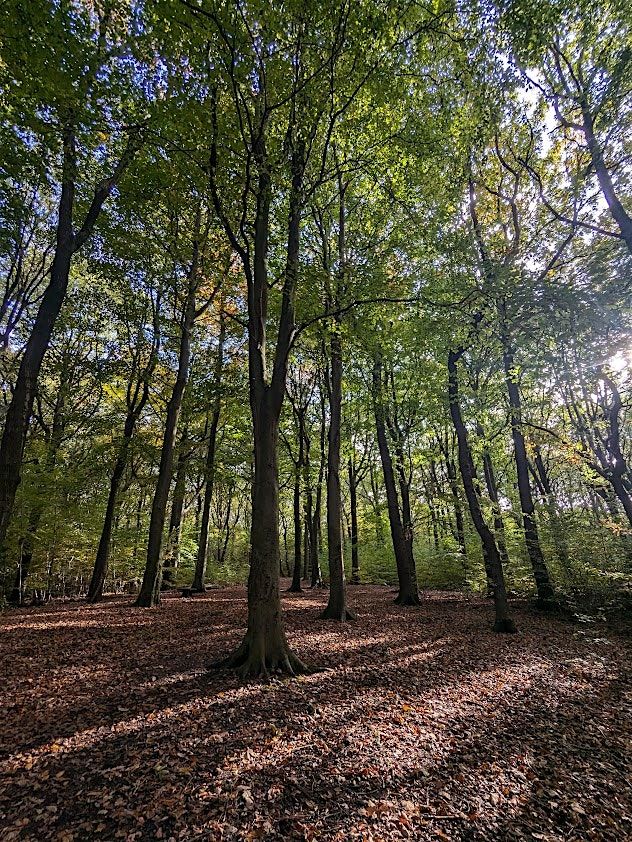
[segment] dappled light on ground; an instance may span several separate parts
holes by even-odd
[[[580,627],[516,606],[520,634],[508,637],[491,634],[491,605],[452,594],[424,594],[420,609],[397,608],[388,588],[361,586],[349,592],[358,621],[340,626],[318,619],[328,593],[284,594],[289,640],[300,658],[321,670],[299,679],[243,684],[230,672],[209,672],[207,666],[239,641],[245,620],[245,592],[239,588],[217,590],[191,600],[169,595],[159,609],[143,611],[120,599],[92,607],[77,603],[8,612],[0,619],[3,720],[0,729],[0,823],[2,840],[162,839],[467,840],[619,840],[632,836],[631,757],[631,641],[597,625]]]

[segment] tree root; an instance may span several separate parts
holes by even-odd
[[[311,670],[295,655],[291,651],[285,643],[275,646],[274,654],[267,655],[262,640],[258,640],[255,645],[251,644],[248,634],[239,646],[231,655],[210,664],[208,669],[215,670],[223,669],[230,670],[235,670],[242,679],[255,679],[259,678],[269,682],[273,677],[284,676],[295,676],[303,674],[310,674]]]
[[[503,633],[510,634],[517,633],[518,630],[514,622],[510,617],[505,619],[497,619],[493,626],[493,632],[498,633]]]
[[[350,621],[354,621],[357,619],[357,615],[351,610],[345,607],[342,611],[338,608],[330,608],[328,605],[323,612],[319,616],[320,619],[329,619],[341,622]]]
[[[400,593],[394,600],[395,604],[402,606],[418,606],[421,604],[421,600],[417,594],[407,594],[405,595]]]
[[[296,586],[292,585],[288,588],[286,589],[286,593],[302,593],[303,591],[301,586],[300,584]]]

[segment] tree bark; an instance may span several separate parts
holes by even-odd
[[[203,592],[205,587],[204,583],[208,550],[208,540],[210,517],[210,512],[214,483],[214,471],[217,434],[221,411],[221,386],[224,361],[224,350],[226,329],[224,317],[220,317],[220,327],[214,379],[215,396],[212,413],[205,467],[205,477],[204,500],[193,582],[191,588],[192,592]]]
[[[420,605],[416,578],[410,564],[410,556],[408,550],[398,502],[393,466],[386,435],[385,412],[382,388],[382,363],[379,353],[375,357],[373,371],[373,396],[378,444],[383,472],[391,534],[395,556],[399,585],[399,592],[395,602],[401,605]]]
[[[132,159],[139,146],[137,137],[129,139],[128,145],[110,177],[100,182],[96,189],[80,230],[75,233],[73,225],[76,171],[76,143],[74,126],[69,122],[64,125],[62,136],[63,153],[61,186],[56,231],[56,247],[50,271],[50,281],[44,292],[34,323],[21,360],[0,443],[0,548],[4,545],[21,476],[21,465],[41,366],[66,295],[72,257],[90,237],[103,205]]]
[[[104,586],[108,568],[109,555],[115,510],[120,486],[125,470],[134,426],[131,414],[126,417],[124,437],[111,478],[106,510],[92,575],[87,594],[87,601],[94,604],[102,598]]]
[[[302,453],[300,452],[298,461],[295,467],[295,477],[293,497],[294,544],[294,554],[293,563],[292,582],[288,591],[298,593],[302,592],[301,582],[302,560],[302,519],[301,496],[301,473]],[[299,451],[302,451],[302,443],[299,447]]]
[[[252,493],[250,568],[248,583],[248,626],[243,641],[236,651],[215,665],[238,669],[242,676],[268,676],[271,671],[292,674],[306,671],[306,667],[290,650],[284,633],[279,594],[280,553],[279,539],[278,470],[277,454],[279,422],[286,386],[288,358],[295,335],[294,300],[298,276],[303,177],[305,167],[304,148],[298,140],[291,154],[292,180],[289,201],[287,252],[279,323],[272,375],[268,383],[266,359],[266,325],[268,306],[268,252],[270,223],[271,179],[265,143],[266,117],[259,115],[260,129],[252,152],[257,174],[253,256],[240,246],[234,232],[227,226],[227,232],[242,259],[248,288],[248,335],[249,391],[254,443],[254,473]],[[215,189],[214,200],[221,211]],[[264,108],[260,99],[256,109]],[[293,138],[290,128],[288,142]]]
[[[174,585],[176,572],[179,562],[182,521],[186,491],[186,481],[187,469],[190,457],[188,450],[188,430],[185,429],[181,437],[176,469],[176,477],[172,497],[170,517],[167,535],[167,549],[164,559],[161,586],[162,591]]]
[[[167,407],[166,421],[157,480],[152,505],[150,520],[146,563],[141,588],[135,604],[138,607],[152,607],[160,603],[161,573],[162,564],[161,554],[166,511],[172,476],[174,452],[179,418],[184,394],[188,380],[191,354],[191,334],[194,325],[200,243],[198,239],[200,229],[198,213],[192,259],[188,277],[187,295],[182,315],[177,375]]]
[[[329,597],[327,606],[322,614],[322,618],[342,621],[355,618],[353,614],[346,606],[346,589],[343,554],[342,508],[341,495],[340,472],[341,414],[342,406],[342,352],[338,322],[332,328],[330,343],[330,372],[329,381],[330,419],[328,437],[327,478],[327,524],[329,580]]]
[[[315,498],[313,515],[310,526],[310,559],[311,587],[322,587],[322,575],[320,561],[321,531],[322,492],[324,476],[326,455],[325,450],[326,430],[325,407],[325,400],[321,384],[320,397],[321,408],[319,443],[319,468]]]
[[[348,472],[350,493],[351,525],[351,539],[352,571],[351,584],[360,584],[360,572],[358,546],[358,523],[357,500],[357,484],[355,468],[352,457],[350,457],[348,463]]]
[[[460,352],[450,352],[448,356],[448,393],[450,413],[457,437],[459,465],[466,497],[472,520],[483,544],[484,552],[490,565],[494,583],[494,592],[495,622],[492,630],[501,633],[513,633],[517,630],[509,612],[502,562],[494,536],[484,519],[476,486],[474,466],[469,445],[466,427],[463,421],[460,408],[457,364],[461,354]]]
[[[528,463],[525,441],[522,429],[522,416],[521,399],[515,372],[513,355],[507,335],[503,333],[503,364],[509,401],[512,435],[517,473],[519,496],[521,505],[523,528],[526,546],[536,585],[539,606],[545,608],[553,606],[555,602],[555,594],[541,547],[535,515],[535,509],[530,485]]]

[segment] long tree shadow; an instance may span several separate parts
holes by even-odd
[[[47,839],[69,827],[79,838],[113,838],[114,832],[150,840],[184,833],[187,839],[304,837],[312,825],[319,839],[360,838],[362,825],[384,837],[400,815],[420,838],[436,838],[435,827],[451,838],[512,839],[511,820],[528,827],[529,814],[541,809],[539,792],[575,762],[579,776],[588,769],[598,793],[613,794],[603,780],[622,765],[604,759],[619,746],[627,724],[608,713],[613,705],[624,715],[625,664],[606,648],[603,663],[595,658],[595,647],[548,618],[534,630],[525,611],[519,618],[527,631],[510,638],[494,636],[481,622],[488,610],[484,605],[463,602],[454,618],[446,614],[444,601],[425,600],[417,612],[381,605],[380,615],[370,619],[378,599],[371,594],[362,603],[366,622],[341,626],[316,619],[314,605],[290,606],[287,631],[300,656],[328,668],[304,679],[242,686],[232,673],[207,673],[206,665],[241,636],[234,617],[227,619],[211,595],[192,606],[149,612],[154,627],[129,625],[127,630],[101,635],[73,630],[71,642],[57,650],[61,629],[39,640],[32,667],[59,676],[63,699],[41,685],[27,685],[3,730],[10,759],[0,766],[5,783],[0,786],[0,824],[33,839],[33,821],[45,816],[47,825],[36,834]],[[606,735],[599,746],[594,735],[582,742],[575,727],[567,753],[558,750],[572,725],[592,717]],[[101,646],[96,671],[63,677],[74,646],[83,670],[95,659],[80,648],[90,641]],[[508,786],[518,787],[515,805],[496,783],[509,767]],[[581,678],[582,658],[606,671],[602,674]],[[581,779],[573,780],[568,791],[579,802]],[[12,681],[19,680],[19,664],[12,664]],[[576,754],[592,753],[582,764]]]

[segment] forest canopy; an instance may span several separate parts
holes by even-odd
[[[0,9],[0,365],[2,376],[0,467],[0,601],[15,605],[61,597],[99,602],[105,594],[134,594],[136,607],[156,606],[167,588],[191,596],[211,585],[248,581],[248,622],[243,642],[223,663],[249,675],[306,670],[286,641],[280,602],[280,576],[291,578],[291,590],[328,586],[325,617],[340,622],[354,618],[353,587],[360,582],[395,585],[398,604],[418,605],[422,588],[442,588],[491,596],[495,632],[513,633],[512,596],[534,597],[539,607],[577,613],[628,607],[632,576],[631,333],[632,233],[632,41],[629,5],[623,1],[443,2],[340,0],[230,3],[213,0],[4,0]]]

